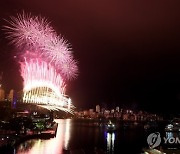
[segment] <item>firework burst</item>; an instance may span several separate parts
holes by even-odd
[[[66,40],[59,36],[57,34],[46,19],[39,16],[33,16],[30,14],[26,14],[23,12],[22,14],[18,14],[17,17],[11,17],[11,21],[8,21],[9,25],[4,27],[8,36],[7,36],[11,41],[14,44],[19,48],[21,52],[16,55],[20,55],[21,63],[21,75],[24,80],[24,95],[23,100],[27,103],[33,103],[37,104],[42,107],[56,110],[58,109],[70,112],[72,112],[73,105],[71,103],[70,99],[65,96],[65,85],[64,80],[70,80],[77,77],[78,71],[77,62],[73,58],[72,51],[68,44]]]
[[[21,76],[23,77],[24,81],[24,87],[23,92],[24,90],[24,96],[23,98],[24,102],[29,103],[34,103],[39,105],[39,106],[51,109],[60,109],[62,110],[71,112],[73,106],[69,100],[70,99],[65,96],[65,85],[61,77],[56,71],[53,66],[50,65],[45,62],[38,59],[32,59],[29,61],[25,60],[25,63],[21,63]]]
[[[48,87],[55,91],[58,96],[59,96],[62,94],[64,94],[65,85],[62,78],[61,77],[56,71],[53,66],[50,65],[45,62],[40,60],[41,59],[30,59],[29,61],[25,60],[25,63],[21,63],[21,76],[23,77],[24,81],[24,90],[27,91],[36,87]]]
[[[7,32],[8,36],[12,43],[16,45],[18,47],[23,47],[28,49],[32,49],[32,51],[38,51],[38,55],[39,55],[47,61],[53,64],[59,69],[58,67],[60,67],[62,74],[63,77],[69,80],[75,78],[77,75],[78,69],[74,69],[78,66],[74,66],[77,64],[73,59],[72,52],[70,46],[65,39],[64,39],[56,34],[56,33],[50,25],[50,24],[45,18],[32,16],[32,15],[23,13],[22,15],[18,15],[16,19],[16,17],[11,17],[11,21],[9,21],[10,26],[4,26]],[[73,68],[73,69],[69,69],[69,71],[67,71],[67,67],[61,66],[62,65],[68,65],[68,68]],[[64,69],[66,70],[61,70]]]
[[[26,14],[23,12],[22,14],[18,14],[17,17],[11,17],[11,19],[9,22],[8,20],[9,26],[4,26],[5,30],[7,30],[7,38],[9,38],[13,44],[14,44],[18,47],[23,46],[32,46],[43,45],[40,43],[44,42],[46,37],[49,37],[46,35],[55,33],[53,29],[49,25],[49,24],[46,19],[38,16],[37,17],[33,16],[30,14]]]
[[[61,75],[62,76],[66,79],[72,80],[71,79],[73,78],[71,77],[76,78],[78,74],[77,72],[78,72],[77,62],[74,60],[70,58],[68,59],[63,63],[58,67],[60,67],[60,71]]]

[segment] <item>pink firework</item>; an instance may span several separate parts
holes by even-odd
[[[54,30],[46,19],[38,16],[32,16],[31,14],[27,14],[23,13],[23,14],[16,17],[11,17],[10,22],[8,20],[9,26],[4,26],[8,35],[11,40],[11,42],[21,49],[20,56],[23,60],[21,60],[21,75],[24,80],[24,94],[23,98],[24,102],[31,103],[35,103],[42,107],[50,109],[58,109],[63,110],[67,112],[72,112],[73,105],[71,103],[70,98],[68,98],[64,95],[65,91],[65,86],[64,81],[72,79],[76,77],[78,72],[77,63],[73,58],[72,52],[66,40],[56,34]]]
[[[49,37],[46,35],[54,33],[54,30],[49,25],[49,24],[45,18],[38,17],[33,16],[30,14],[25,14],[23,11],[23,14],[18,14],[17,17],[11,17],[11,20],[7,22],[11,25],[7,26],[4,26],[4,27],[7,31],[7,37],[12,40],[10,41],[13,43],[18,47],[26,45],[27,46],[37,45],[41,45],[41,41],[44,42],[46,37]]]
[[[72,57],[72,52],[68,49],[70,49],[68,44],[66,43],[68,42],[58,36],[52,36],[50,40],[45,44],[41,48],[41,50],[45,51],[44,53],[48,59],[49,59],[53,62],[57,64],[60,63],[64,62],[68,59],[70,58],[68,57]]]
[[[40,59],[31,59],[29,60],[25,60],[25,62],[21,64],[21,74],[24,79],[24,90],[23,88],[24,93],[23,100],[27,103],[32,103],[40,105],[42,107],[46,108],[50,110],[63,110],[63,111],[72,113],[73,108],[74,108],[69,98],[64,95],[65,89],[65,85],[62,78],[61,77],[56,71],[53,66],[45,62]]]
[[[18,15],[17,18],[12,16],[11,21],[9,21],[10,26],[3,26],[6,28],[8,36],[16,46],[20,47],[24,46],[29,50],[30,48],[32,52],[37,51],[39,52],[34,53],[38,56],[39,56],[56,67],[57,70],[60,70],[60,72],[65,79],[72,79],[76,77],[78,71],[76,63],[73,59],[72,53],[69,47],[69,44],[61,37],[59,37],[50,25],[45,18],[38,17],[27,14],[27,15],[23,13],[22,15]],[[22,54],[25,56],[27,55]]]
[[[55,91],[57,94],[58,95],[64,94],[65,86],[65,85],[62,78],[61,77],[56,71],[53,66],[39,59],[30,59],[29,61],[25,60],[25,63],[21,63],[21,76],[23,77],[24,81],[24,90],[28,90],[33,88],[34,87],[48,87]]]
[[[60,72],[61,76],[62,76],[66,79],[70,80],[77,77],[78,73],[77,62],[74,60],[70,58],[68,59],[66,60],[68,61],[66,61],[59,66],[60,68]]]

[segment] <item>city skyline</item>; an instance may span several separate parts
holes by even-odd
[[[5,23],[4,19],[8,19],[10,16],[25,10],[25,12],[31,12],[36,15],[42,14],[52,21],[52,25],[56,28],[57,32],[69,40],[73,49],[75,57],[79,62],[79,76],[76,80],[68,82],[67,93],[72,99],[75,106],[80,107],[93,106],[98,103],[104,103],[110,106],[114,104],[123,106],[126,105],[133,108],[143,108],[155,111],[166,112],[178,112],[177,106],[180,102],[180,46],[180,42],[179,38],[180,34],[180,20],[179,22],[180,11],[178,7],[180,2],[176,1],[169,3],[165,1],[161,4],[154,1],[148,2],[133,2],[132,0],[125,2],[120,1],[112,2],[96,1],[86,2],[78,1],[60,2],[52,1],[51,4],[55,9],[53,11],[48,2],[41,3],[36,1],[26,2],[21,0],[14,2],[8,1],[4,2],[0,2],[1,9],[0,14],[1,21],[0,26],[1,27],[0,34],[0,72],[3,72],[3,87],[7,92],[11,89],[22,90],[22,79],[19,72],[19,65],[15,62],[16,57],[15,50],[5,37],[2,27]],[[68,13],[64,13],[65,10],[69,10]],[[95,3],[97,7],[92,7]]]

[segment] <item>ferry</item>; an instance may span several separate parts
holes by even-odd
[[[109,120],[109,121],[106,125],[106,130],[109,132],[115,131],[116,129],[116,125],[115,124],[111,122],[111,120]]]

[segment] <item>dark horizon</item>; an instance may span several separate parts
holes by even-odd
[[[3,87],[7,93],[12,89],[18,90],[22,89],[22,79],[19,72],[19,67],[14,58],[16,49],[11,45],[10,46],[1,27],[7,23],[3,19],[9,19],[10,16],[15,16],[23,11],[37,15],[41,15],[45,17],[50,21],[52,26],[71,44],[75,58],[79,61],[79,75],[77,79],[67,83],[67,94],[72,98],[74,105],[80,108],[95,107],[96,104],[107,104],[107,106],[126,106],[133,109],[145,109],[153,112],[166,113],[180,112],[178,108],[180,101],[180,24],[180,9],[179,11],[180,1],[174,1],[163,0],[155,1],[135,1],[131,0],[125,1],[98,1],[93,0],[90,2],[80,0],[74,1],[61,1],[53,0],[50,2],[33,0],[28,2],[22,0],[12,1],[8,0],[5,2],[0,1],[0,17],[1,21],[0,26],[1,28],[0,33],[0,72],[3,72]]]

